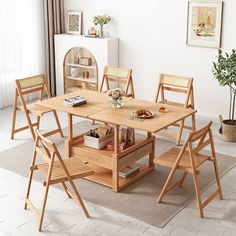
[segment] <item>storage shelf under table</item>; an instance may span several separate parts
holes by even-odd
[[[99,150],[84,146],[83,137],[82,138],[77,139],[71,144],[70,151],[70,156],[77,157],[81,159],[85,163],[92,168],[95,172],[95,174],[86,178],[87,179],[112,188],[114,192],[115,191],[119,191],[140,178],[153,170],[153,166],[146,165],[136,162],[145,157],[150,155],[153,151],[154,142],[154,138],[136,138],[135,144],[128,148],[118,154],[113,154],[115,152],[104,149]],[[131,176],[126,178],[118,177],[118,187],[114,188],[113,174],[119,175],[119,170],[135,162],[139,167],[139,171]],[[117,165],[113,164],[117,160]]]
[[[95,174],[91,176],[85,177],[85,179],[87,179],[103,185],[108,187],[113,188],[112,175],[112,170],[111,170],[104,168],[91,164],[88,163],[87,165],[92,168],[95,172]],[[137,164],[139,167],[140,168],[138,172],[126,178],[120,177],[119,178],[119,191],[126,187],[130,184],[134,182],[140,178],[153,170],[153,167],[150,167],[146,165],[139,163]]]

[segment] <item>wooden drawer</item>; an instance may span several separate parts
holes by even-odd
[[[131,152],[119,159],[118,164],[118,169],[121,169],[137,161],[146,156],[152,152],[152,148],[153,142],[151,142]]]
[[[71,155],[79,158],[85,162],[88,162],[95,165],[99,165],[98,166],[110,169],[112,169],[112,157],[105,156],[103,155],[99,155],[99,153],[91,152],[87,151],[84,147],[84,149],[80,149],[76,147],[71,147]]]

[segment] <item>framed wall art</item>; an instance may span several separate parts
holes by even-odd
[[[215,48],[220,48],[221,44],[221,34],[223,7],[223,2],[219,0],[220,1],[188,1],[188,12],[187,35],[187,45],[192,46],[208,47]]]
[[[81,35],[82,19],[82,12],[80,11],[68,11],[67,14],[67,33],[70,34],[76,34]]]

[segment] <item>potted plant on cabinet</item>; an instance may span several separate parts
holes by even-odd
[[[212,71],[215,79],[218,81],[221,86],[227,86],[229,89],[229,112],[228,119],[224,120],[220,115],[221,125],[220,134],[222,131],[222,138],[227,141],[236,141],[236,119],[235,115],[236,101],[236,50],[232,50],[232,54],[225,53],[225,55],[224,56],[221,49],[219,49],[217,59],[216,57],[216,62],[213,62],[213,67]]]

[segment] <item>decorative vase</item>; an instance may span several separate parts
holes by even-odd
[[[117,99],[113,98],[111,100],[111,104],[112,108],[117,108],[115,109],[121,108],[124,104],[122,97],[121,97]]]
[[[105,25],[101,24],[100,25],[100,37],[103,38],[104,36],[104,31],[103,26]]]

